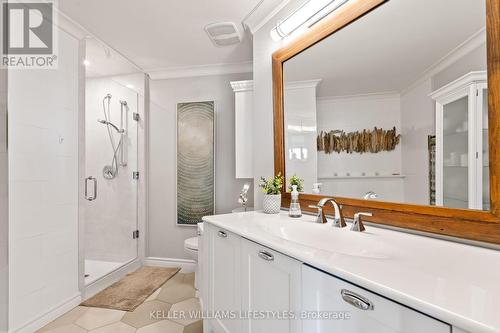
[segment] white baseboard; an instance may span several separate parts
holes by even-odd
[[[81,293],[77,293],[72,297],[68,299],[44,314],[21,327],[14,329],[9,331],[9,333],[32,333],[36,331],[54,320],[77,306],[81,303],[82,300]]]
[[[196,268],[196,263],[194,260],[184,259],[171,258],[151,257],[146,257],[144,260],[144,266],[171,267],[180,267],[182,273],[188,273],[195,272]]]
[[[140,259],[136,259],[117,269],[103,277],[97,280],[86,286],[85,286],[82,297],[85,300],[93,296],[104,289],[123,278],[126,275],[138,269],[142,266]]]

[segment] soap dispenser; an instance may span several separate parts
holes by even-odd
[[[299,200],[299,193],[297,190],[297,185],[292,185],[291,200],[289,211],[289,216],[294,218],[301,217],[302,215]]]

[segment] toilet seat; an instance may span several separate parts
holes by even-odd
[[[185,248],[194,251],[198,251],[198,237],[193,237],[185,240],[184,243]]]

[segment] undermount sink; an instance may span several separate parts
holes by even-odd
[[[258,223],[258,227],[271,234],[282,239],[305,246],[330,252],[355,257],[375,259],[389,259],[395,251],[368,231],[366,232],[358,232],[350,231],[349,226],[345,228],[334,228],[331,223],[325,224],[320,224],[300,219],[295,220],[266,222],[264,221]]]

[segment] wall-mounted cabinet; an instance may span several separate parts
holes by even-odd
[[[231,85],[235,94],[235,170],[236,178],[254,178],[253,169],[253,80],[247,80],[245,81],[232,81]]]
[[[489,167],[488,144],[488,99],[487,76],[486,72],[472,72],[448,84],[431,94],[436,104],[436,205],[457,208],[464,208],[484,210],[489,210]]]

